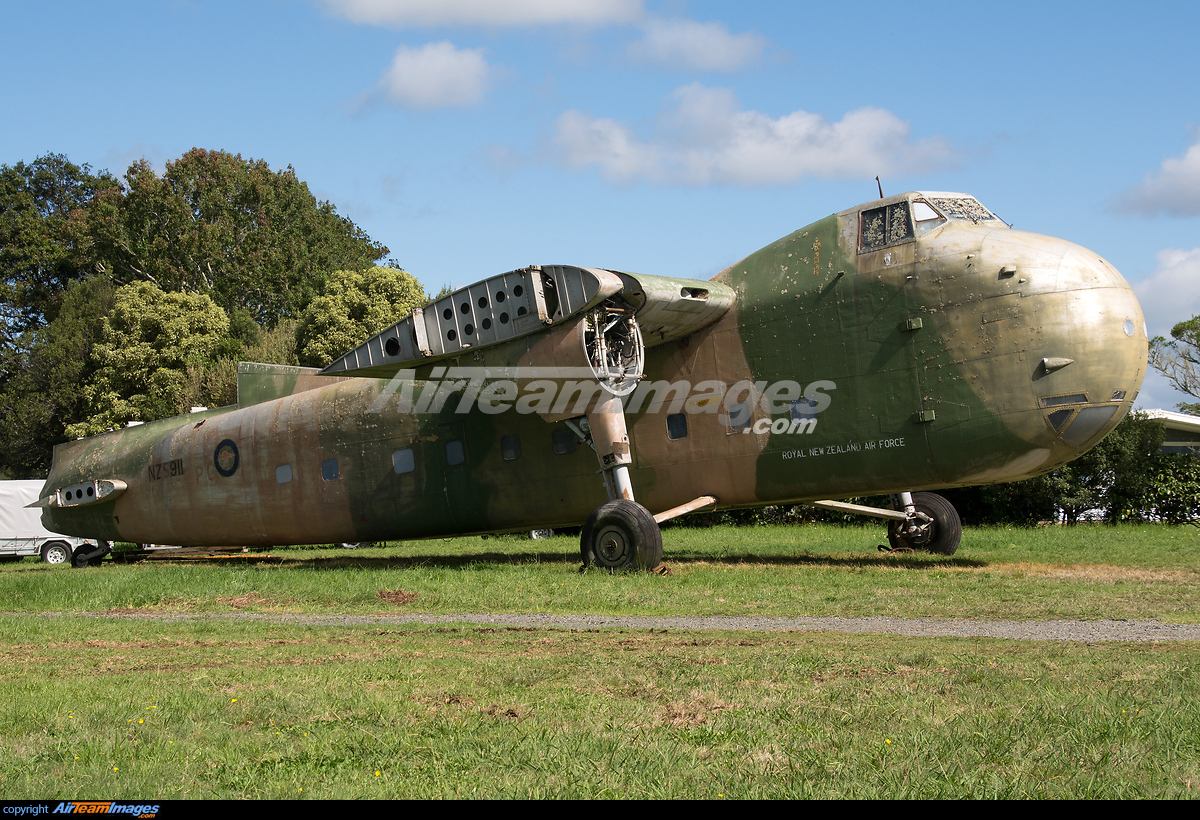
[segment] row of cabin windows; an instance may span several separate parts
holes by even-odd
[[[552,434],[552,447],[555,454],[564,455],[575,452],[579,443],[576,435],[571,429],[555,429]],[[401,475],[414,472],[416,467],[414,451],[411,447],[393,451],[392,460],[394,473]],[[449,467],[461,466],[466,460],[463,440],[455,439],[446,442],[444,446],[445,463]],[[684,412],[667,416],[668,439],[677,440],[687,436],[687,420]],[[515,461],[521,457],[521,445],[518,435],[508,435],[501,438],[501,454],[504,461]],[[335,457],[321,462],[322,479],[326,481],[337,480],[340,476],[338,461]],[[291,482],[293,476],[292,465],[285,464],[277,467],[275,472],[277,484],[285,484]]]

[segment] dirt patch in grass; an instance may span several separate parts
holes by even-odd
[[[418,597],[417,593],[399,589],[395,590],[385,590],[378,591],[377,596],[379,599],[397,606],[403,606],[415,601]]]
[[[1140,568],[1109,565],[1070,565],[1018,562],[1014,563],[993,564],[983,568],[953,568],[948,571],[985,572],[1020,577],[1042,577],[1073,581],[1081,581],[1104,584],[1162,582],[1180,583],[1196,579],[1196,573],[1177,570]]]
[[[657,725],[669,725],[679,727],[701,725],[709,722],[715,715],[736,709],[735,705],[714,698],[698,691],[691,691],[688,700],[683,701],[671,701],[660,708],[655,721]]]
[[[240,610],[252,607],[264,607],[272,605],[272,600],[254,591],[252,591],[239,596],[219,597],[215,598],[215,602],[226,605],[234,609]]]

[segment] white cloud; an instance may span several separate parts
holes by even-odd
[[[1123,210],[1151,215],[1161,213],[1185,216],[1200,215],[1200,140],[1191,145],[1183,157],[1165,159],[1156,174],[1148,174],[1142,182],[1117,197],[1116,205]]]
[[[443,41],[416,48],[402,46],[396,51],[392,64],[380,80],[379,88],[389,101],[404,106],[423,109],[469,105],[479,101],[488,87],[490,69],[480,49],[456,49],[451,43]]]
[[[766,38],[751,32],[733,36],[720,22],[702,23],[690,20],[651,20],[645,26],[645,40],[630,44],[627,50],[634,61],[656,63],[674,68],[710,71],[733,71],[760,58],[767,42]]]
[[[1158,252],[1156,268],[1143,280],[1132,285],[1142,307],[1150,336],[1160,335],[1169,336],[1170,330],[1175,324],[1200,314],[1200,247],[1189,250],[1167,249]]]
[[[802,110],[774,119],[758,111],[743,111],[732,91],[693,84],[674,91],[675,107],[659,115],[655,137],[648,141],[640,139],[629,125],[609,119],[598,119],[580,111],[568,111],[558,119],[554,141],[561,162],[568,167],[597,166],[607,179],[625,181],[643,179],[656,184],[677,185],[725,184],[755,186],[786,184],[811,176],[849,178],[908,172],[951,164],[956,154],[942,138],[911,140],[908,124],[886,110],[866,107],[846,113],[838,123]]]
[[[473,25],[483,26],[530,25],[570,23],[591,25],[632,22],[643,14],[642,0],[320,0],[332,13],[355,22],[399,28],[425,26]]]

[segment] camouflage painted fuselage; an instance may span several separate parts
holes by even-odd
[[[1112,266],[1090,251],[1064,241],[1012,230],[993,217],[959,213],[914,222],[951,195],[905,194],[844,211],[795,232],[725,270],[713,281],[733,289],[737,301],[724,317],[694,334],[647,348],[644,383],[822,383],[823,405],[813,425],[770,424],[795,415],[794,403],[774,417],[759,402],[739,421],[688,402],[674,413],[643,407],[627,411],[635,498],[653,513],[711,494],[724,506],[743,506],[1010,481],[1048,471],[1091,448],[1130,410],[1145,373],[1147,342],[1141,311],[1129,286]],[[387,381],[275,376],[288,383],[266,391],[266,402],[239,393],[240,406],[167,419],[58,446],[44,495],[85,480],[120,479],[129,487],[114,500],[80,507],[46,507],[42,521],[55,532],[114,540],[195,545],[272,545],[408,539],[578,524],[608,498],[593,451],[562,436],[564,412],[456,413],[456,395],[438,412],[407,412],[396,399],[377,403]],[[426,365],[415,376],[418,395],[433,367],[575,366],[583,327],[569,321],[545,331]]]

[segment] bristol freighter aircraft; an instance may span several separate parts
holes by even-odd
[[[1065,241],[1012,229],[970,195],[912,191],[845,210],[799,229],[705,281],[571,266],[532,266],[484,279],[413,312],[321,370],[240,364],[237,405],[131,427],[59,445],[40,501],[44,525],[63,534],[102,539],[192,545],[277,545],[415,539],[583,524],[581,550],[585,563],[611,568],[656,566],[663,556],[659,523],[697,509],[811,502],[886,518],[891,544],[950,554],[962,536],[958,513],[935,489],[1017,480],[1049,471],[1090,449],[1129,412],[1144,377],[1148,343],[1142,313],[1131,289],[1114,267],[1094,252]],[[847,505],[835,499],[890,493],[891,509]]]

